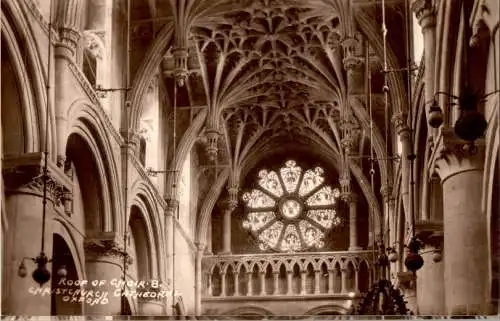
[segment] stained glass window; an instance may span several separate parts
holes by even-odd
[[[324,247],[324,238],[327,231],[342,223],[336,212],[336,204],[340,194],[339,190],[326,184],[324,176],[324,170],[320,167],[304,170],[293,160],[288,160],[280,170],[272,171],[264,169],[258,172],[257,187],[243,194],[243,200],[246,206],[246,218],[243,222],[243,227],[256,235],[261,250],[275,249],[274,250],[290,252],[302,251],[313,248],[319,249]]]

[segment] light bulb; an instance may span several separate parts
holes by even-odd
[[[66,268],[65,265],[61,265],[57,271],[57,275],[62,278],[64,278],[67,276],[67,272],[68,273]]]
[[[27,270],[25,265],[24,262],[21,262],[20,266],[19,264],[18,272],[18,276],[22,278],[26,277],[27,273]]]

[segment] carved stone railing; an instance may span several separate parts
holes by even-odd
[[[368,291],[371,284],[371,274],[373,257],[371,251],[354,251],[352,252],[320,252],[298,253],[275,253],[240,255],[223,255],[207,256],[203,258],[203,266],[204,298],[255,297],[277,297],[301,295],[311,296],[338,295],[354,295]]]

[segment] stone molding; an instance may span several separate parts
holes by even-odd
[[[2,165],[2,170],[4,177],[4,181],[7,193],[25,192],[39,194],[43,194],[44,182],[44,154],[41,152],[25,154],[17,156],[5,156]],[[46,180],[47,188],[47,197],[57,206],[63,205],[67,215],[71,214],[72,210],[71,206],[72,198],[72,189],[73,183],[70,177],[50,159],[48,159],[47,166],[47,176]]]
[[[431,158],[431,172],[436,171],[440,177],[442,183],[448,178],[456,174],[467,171],[479,171],[483,169],[484,165],[485,146],[484,139],[476,140],[473,146],[470,142],[459,139],[450,128],[443,128],[436,142]]]
[[[411,4],[411,9],[415,14],[422,28],[423,29],[429,27],[433,27],[436,23],[435,17],[436,13],[433,3],[432,5],[432,0],[413,0]]]
[[[438,221],[422,220],[415,223],[415,236],[427,246],[434,248],[441,248],[444,236],[443,229],[443,221]]]
[[[62,47],[67,49],[70,53],[71,57],[74,57],[81,35],[81,33],[77,29],[70,27],[62,26],[64,27],[59,28],[60,38],[58,39],[60,39],[56,46]]]
[[[84,249],[86,256],[86,260],[96,260],[100,258],[110,258],[119,262],[131,256],[124,250],[124,249],[116,240],[116,236],[114,232],[104,232],[99,234],[92,237],[87,238],[84,242]]]

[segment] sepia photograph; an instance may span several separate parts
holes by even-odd
[[[1,0],[0,145],[1,157],[0,320],[320,320],[475,319],[499,317],[500,228],[500,0]]]

